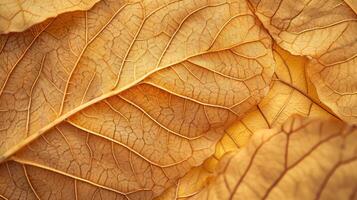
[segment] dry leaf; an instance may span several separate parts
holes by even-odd
[[[219,158],[228,151],[243,147],[248,141],[252,133],[260,129],[262,129],[281,126],[291,115],[296,114],[319,118],[331,118],[340,119],[331,110],[320,102],[316,93],[316,90],[306,74],[308,67],[308,59],[298,56],[294,56],[278,47],[276,47],[274,51],[274,57],[276,61],[276,67],[274,76],[269,93],[262,100],[253,111],[245,115],[243,119],[235,123],[227,130],[227,134],[223,137],[216,148],[215,157]]]
[[[27,0],[23,1],[13,0],[2,0],[0,3],[0,34],[4,33],[15,32],[21,32],[35,24],[39,23],[49,18],[54,17],[60,14],[67,12],[79,10],[87,10],[91,8],[98,0]]]
[[[269,93],[263,99],[254,110],[248,113],[240,120],[234,123],[227,129],[225,134],[216,147],[215,154],[205,162],[204,166],[196,168],[179,180],[179,183],[168,190],[160,198],[164,200],[175,199],[184,199],[193,195],[201,190],[206,186],[216,167],[219,161],[227,152],[239,150],[247,144],[253,133],[261,129],[267,129],[273,127],[280,127],[291,115],[296,114],[318,118],[322,118],[326,119],[333,118],[338,120],[338,117],[318,100],[315,89],[310,81],[306,76],[306,71],[308,59],[298,56],[294,56],[278,47],[274,48],[274,57],[276,61],[276,69]],[[200,174],[206,174],[202,177]],[[190,186],[195,184],[195,187]]]
[[[303,1],[281,0],[272,1],[266,0],[122,0],[85,0],[80,2],[56,1],[32,1],[0,3],[0,33],[24,31],[0,35],[0,199],[173,199],[311,199],[356,199],[357,175],[354,171],[357,146],[353,143],[357,133],[356,127],[344,123],[357,123],[357,72],[355,67],[357,60],[357,19],[355,2],[349,0]],[[318,119],[310,120],[296,116],[285,122],[294,113]],[[274,39],[277,46],[271,46]]]
[[[190,12],[185,7],[179,8],[180,2],[155,6],[149,3],[145,5],[141,3],[125,4],[103,1],[88,12],[79,12],[62,15],[53,21],[48,21],[26,32],[18,34],[4,35],[5,45],[0,56],[2,74],[0,78],[2,87],[0,100],[1,106],[1,136],[5,138],[1,145],[2,160],[55,125],[79,111],[110,96],[115,96],[142,81],[171,93],[204,105],[234,110],[237,114],[242,114],[257,102],[266,92],[274,64],[270,48],[270,39],[256,23],[248,8],[241,5],[242,1],[230,3],[207,3],[193,4]],[[233,29],[236,25],[243,29]],[[145,6],[146,10],[141,10],[141,6]],[[108,11],[116,9],[116,13]],[[153,23],[161,26],[156,27]]]
[[[226,127],[258,103],[267,92],[275,63],[272,53],[270,36],[262,29],[244,0],[230,1],[205,1],[193,2],[189,0],[166,2],[139,1],[134,2],[102,1],[89,11],[68,13],[40,24],[22,33],[1,35],[2,51],[0,55],[0,65],[3,72],[0,76],[1,89],[0,104],[0,138],[0,161],[8,160],[1,165],[0,176],[0,194],[8,199],[46,198],[83,199],[94,198],[151,199],[173,184],[191,168],[199,165],[214,152],[215,145],[224,132]]]
[[[318,120],[304,119],[299,116],[294,116],[282,125],[281,129],[274,129],[262,130],[255,133],[247,146],[237,153],[231,153],[225,156],[220,162],[219,168],[216,173],[217,175],[207,187],[189,199],[353,199],[356,197],[357,175],[355,168],[357,167],[357,154],[355,142],[357,138],[357,128],[354,126],[348,126],[340,121],[330,120]]]
[[[357,62],[357,15],[343,0],[332,0],[322,1],[314,0],[310,1],[278,0],[273,2],[269,0],[250,0],[255,10],[257,16],[279,45],[293,54],[307,56],[312,59],[308,68],[309,75],[317,90],[320,99],[338,115],[345,120],[357,124],[357,68],[355,67]]]

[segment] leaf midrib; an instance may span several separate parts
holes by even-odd
[[[230,46],[219,49],[211,50],[209,48],[205,51],[195,54],[189,56],[170,64],[159,67],[134,81],[120,88],[117,88],[110,91],[85,103],[80,105],[73,109],[63,114],[48,124],[19,142],[15,145],[5,150],[5,151],[0,157],[0,163],[1,163],[17,152],[19,150],[24,147],[55,126],[64,121],[78,112],[90,106],[103,100],[116,95],[136,85],[142,81],[146,78],[159,71],[166,68],[182,62],[191,58],[209,53],[217,52],[222,51],[228,50],[246,43],[247,42],[242,42]],[[212,41],[213,44],[216,38],[214,38],[214,41]],[[232,110],[229,107],[228,110]]]

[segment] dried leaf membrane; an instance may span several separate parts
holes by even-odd
[[[67,12],[81,10],[87,10],[89,9],[100,0],[39,0],[41,1],[33,0],[27,0],[23,1],[13,0],[4,0],[0,2],[0,34],[12,32],[20,32],[25,30],[33,25],[44,21],[49,18],[54,17],[60,14]]]
[[[255,133],[247,146],[236,153],[233,152],[223,157],[219,164],[219,168],[216,173],[217,175],[208,186],[195,195],[187,199],[347,199],[355,197],[356,193],[357,174],[354,169],[357,167],[357,162],[356,146],[354,142],[357,138],[357,131],[355,126],[349,126],[340,121],[330,120],[318,120],[304,119],[299,116],[295,116],[285,122],[279,130],[274,129],[262,130]]]
[[[77,12],[65,14],[36,26],[26,32],[1,36],[2,51],[0,55],[1,68],[4,72],[0,79],[2,86],[0,101],[2,142],[0,148],[2,161],[7,158],[13,160],[2,163],[0,193],[3,197],[16,199],[36,197],[45,198],[56,194],[60,198],[74,198],[85,199],[89,196],[106,195],[111,198],[149,199],[158,195],[192,167],[200,165],[214,150],[215,144],[223,134],[224,128],[260,101],[267,91],[274,66],[270,38],[256,22],[245,1],[155,2],[131,2],[103,1],[87,12]],[[56,177],[54,184],[42,182],[49,177]],[[9,180],[15,184],[8,185]]]
[[[357,89],[356,57],[357,51],[357,15],[344,1],[340,0],[317,1],[319,0],[306,1],[280,0],[276,1],[262,0],[250,0],[258,17],[277,43],[283,48],[296,55],[305,55],[312,59],[307,69],[309,75],[317,90],[319,97],[323,103],[330,107],[335,113],[345,120],[353,123],[357,123],[357,97],[356,93]]]

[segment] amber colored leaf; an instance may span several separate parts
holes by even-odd
[[[98,0],[24,0],[2,0],[0,3],[0,34],[12,32],[20,32],[25,30],[33,25],[44,21],[49,18],[54,17],[60,14],[67,12],[81,10],[87,10],[91,8]]]
[[[37,181],[44,180],[51,174],[64,182],[80,181],[97,187],[115,192],[123,198],[141,199],[145,197],[149,199],[159,194],[187,172],[191,167],[200,165],[204,159],[213,153],[215,144],[222,135],[225,125],[237,118],[232,112],[214,107],[201,105],[189,100],[184,99],[146,84],[139,85],[120,94],[93,105],[69,118],[69,123],[64,122],[47,132],[10,158],[18,164],[31,167],[24,178],[29,179],[29,185],[33,187],[33,192],[42,198],[46,198],[54,190],[45,190],[39,185],[34,185]],[[16,199],[20,197],[5,192],[4,196]]]
[[[291,115],[296,114],[313,117],[326,119],[333,118],[338,120],[337,116],[319,101],[315,89],[310,81],[306,76],[306,70],[309,59],[299,56],[295,56],[284,50],[275,46],[274,53],[274,57],[276,61],[276,65],[275,74],[272,82],[270,91],[256,107],[254,110],[248,113],[240,120],[232,124],[225,132],[225,134],[216,147],[215,154],[204,163],[204,165],[194,169],[183,178],[181,178],[178,184],[165,192],[160,198],[164,200],[173,199],[184,199],[194,195],[205,187],[213,175],[218,163],[222,156],[231,151],[235,151],[239,150],[247,144],[253,133],[259,130],[275,127],[280,127]],[[199,174],[205,174],[203,177]],[[195,184],[195,187],[190,186]]]
[[[357,179],[357,174],[355,169],[357,166],[357,154],[355,142],[357,138],[357,128],[335,120],[321,120],[305,119],[299,116],[294,116],[284,123],[280,129],[272,129],[262,130],[255,133],[247,146],[237,153],[231,153],[227,155],[221,160],[215,177],[207,187],[189,199],[332,199],[354,199],[356,195]]]
[[[307,1],[283,0],[274,1],[266,0],[250,0],[258,17],[277,43],[283,48],[295,55],[300,55],[310,57],[311,61],[307,70],[322,102],[328,106],[339,116],[345,120],[353,123],[357,123],[357,73],[356,69],[357,57],[357,15],[351,8],[354,8],[355,3],[349,3],[350,7],[346,4],[343,0],[333,0],[321,1],[317,0]]]
[[[5,159],[59,123],[81,110],[107,98],[118,94],[140,83],[144,82],[171,93],[196,102],[202,105],[211,105],[233,111],[239,116],[256,104],[267,91],[274,65],[271,50],[271,42],[269,37],[255,20],[246,3],[242,0],[232,1],[217,0],[216,2],[206,1],[194,2],[188,0],[184,3],[176,0],[169,3],[146,1],[142,2],[108,1],[101,1],[92,9],[86,12],[67,13],[32,28],[25,32],[1,36],[2,51],[0,55],[0,87],[1,130],[0,161]]]
[[[274,57],[276,61],[276,67],[275,72],[269,93],[262,100],[256,107],[256,109],[245,115],[243,119],[231,125],[227,132],[216,147],[215,157],[219,158],[228,151],[244,146],[253,132],[265,128],[270,128],[279,126],[288,119],[291,115],[296,114],[319,118],[333,118],[340,119],[330,109],[320,102],[314,86],[309,79],[307,75],[308,63],[309,62],[307,58],[292,55],[286,51],[276,46],[274,52]]]
[[[25,32],[0,36],[1,51],[0,58],[0,81],[1,85],[0,96],[0,162],[0,195],[5,198],[14,199],[38,198],[46,199],[54,195],[61,199],[115,198],[122,199],[151,199],[172,185],[193,167],[201,165],[214,152],[216,144],[223,135],[226,128],[256,105],[267,93],[275,64],[271,47],[271,39],[258,22],[245,1],[188,1],[127,1],[101,1],[88,11],[67,13],[33,27]]]

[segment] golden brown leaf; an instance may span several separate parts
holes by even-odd
[[[60,14],[67,12],[79,10],[87,10],[91,8],[98,0],[38,0],[27,0],[23,1],[13,0],[4,0],[0,2],[0,34],[12,32],[20,32],[25,30],[33,25],[44,21],[49,18],[54,17]]]
[[[320,1],[316,0],[308,1],[282,0],[273,1],[267,0],[250,0],[258,17],[277,43],[283,48],[295,55],[300,55],[307,56],[312,59],[307,69],[312,81],[316,87],[319,97],[323,103],[330,107],[336,114],[345,120],[353,123],[357,123],[357,73],[356,68],[357,56],[357,14],[342,0],[334,0]]]
[[[0,96],[1,126],[0,161],[8,160],[1,165],[0,193],[4,198],[17,199],[27,198],[23,194],[30,196],[44,198],[54,194],[85,199],[89,196],[108,195],[108,198],[151,199],[173,184],[191,168],[199,165],[214,152],[215,145],[229,125],[258,103],[267,92],[275,63],[272,53],[270,36],[260,27],[244,0],[228,1],[220,0],[195,2],[183,1],[142,1],[134,2],[102,1],[89,11],[68,13],[38,25],[25,32],[1,36],[2,51],[0,55],[0,66],[4,73],[0,74],[1,91]],[[41,182],[54,176],[60,184]],[[14,179],[11,171],[16,171],[18,178]]]
[[[219,161],[227,152],[239,150],[247,144],[253,133],[261,129],[267,129],[273,127],[280,127],[289,117],[294,114],[319,118],[333,118],[338,119],[331,111],[318,100],[315,89],[310,81],[306,76],[306,71],[308,59],[299,56],[295,56],[276,46],[274,50],[274,57],[276,61],[276,68],[270,91],[263,99],[254,110],[248,113],[240,120],[234,123],[225,131],[225,135],[218,143],[216,147],[215,154],[205,162],[204,166],[199,167],[193,170],[182,178],[178,184],[167,191],[159,198],[164,199],[174,199],[170,197],[174,195],[176,199],[184,199],[195,194],[204,188],[212,175]],[[184,190],[191,185],[195,185],[195,187],[190,187],[191,190]],[[207,174],[204,176],[199,176],[199,174]]]
[[[298,56],[294,56],[278,47],[275,47],[274,56],[276,63],[275,75],[271,84],[271,88],[269,92],[256,107],[256,109],[245,115],[243,119],[235,123],[227,130],[225,135],[217,145],[216,150],[215,157],[219,158],[227,152],[244,146],[253,132],[262,129],[280,126],[284,122],[293,114],[298,114],[304,116],[323,118],[337,118],[331,110],[322,104],[319,100],[314,87],[306,74],[308,67],[308,59]]]
[[[189,199],[302,199],[354,199],[356,194],[357,182],[357,174],[355,169],[357,166],[357,154],[355,142],[357,138],[357,128],[335,120],[318,120],[304,119],[299,116],[294,116],[282,125],[280,129],[272,129],[262,130],[255,133],[247,146],[237,153],[231,153],[227,155],[221,160],[215,177],[207,187]]]
[[[64,122],[47,132],[10,158],[20,164],[48,171],[45,175],[37,174],[36,179],[45,180],[48,172],[64,175],[60,179],[67,179],[83,181],[92,185],[114,191],[120,194],[128,196],[138,195],[138,199],[142,198],[141,194],[148,198],[155,196],[174,183],[177,179],[185,174],[190,167],[200,165],[214,150],[214,145],[222,135],[225,125],[237,117],[233,114],[226,110],[208,106],[204,106],[160,90],[154,87],[145,84],[139,85],[116,96],[107,99],[83,110],[70,118],[69,124]],[[42,190],[41,186],[37,186],[34,191]],[[38,196],[45,197],[49,194],[45,193]],[[184,113],[184,108],[191,111]],[[54,192],[48,189],[48,193]]]
[[[57,124],[79,111],[97,102],[120,93],[142,81],[205,105],[214,105],[233,110],[238,114],[242,114],[259,101],[266,92],[274,64],[270,48],[270,38],[256,23],[246,4],[242,0],[230,2],[222,1],[208,3],[203,1],[198,4],[189,4],[189,9],[175,1],[169,4],[162,2],[154,6],[152,2],[123,3],[102,1],[89,11],[65,14],[51,21],[46,22],[23,33],[6,35],[1,36],[5,44],[0,55],[1,68],[3,72],[0,76],[1,87],[0,94],[1,126],[1,137],[5,139],[1,142],[1,161]],[[240,25],[241,29],[232,28]]]

